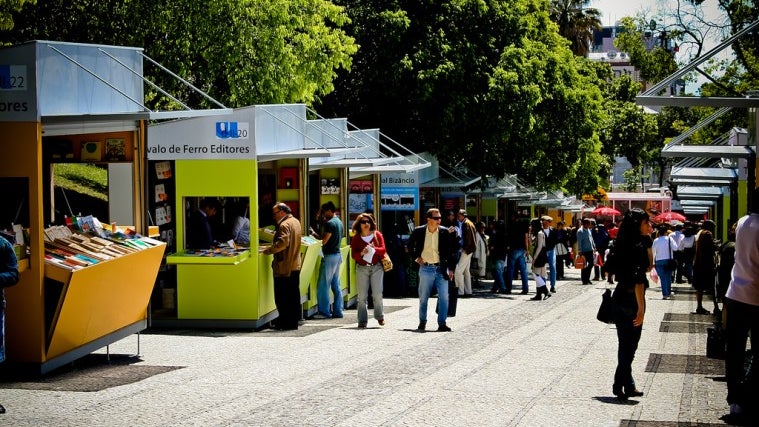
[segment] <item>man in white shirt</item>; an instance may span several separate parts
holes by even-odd
[[[676,262],[675,278],[677,283],[683,283],[682,278],[684,266],[683,252],[680,249],[680,244],[684,236],[682,232],[683,226],[680,222],[674,226],[674,232],[671,233],[669,237],[673,240],[674,247],[678,249],[674,251],[673,255]]]
[[[744,371],[744,363],[747,340],[750,332],[751,340],[751,348],[754,358],[753,370],[758,369],[756,363],[759,352],[759,188],[753,191],[751,202],[751,213],[741,218],[738,222],[736,230],[735,257],[731,281],[726,294],[727,320],[727,353],[726,357],[727,401],[730,405],[730,415],[751,420],[747,425],[757,425],[759,414],[756,409],[757,397],[759,393],[759,383],[755,380],[744,381],[747,375]],[[753,378],[758,377],[754,371]]]

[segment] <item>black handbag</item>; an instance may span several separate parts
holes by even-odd
[[[707,328],[707,335],[706,354],[707,358],[724,359],[726,354],[726,340],[725,333],[720,324],[718,324],[713,328]]]
[[[612,293],[610,289],[606,289],[602,295],[602,300],[601,304],[597,313],[597,320],[608,324],[614,322],[614,303],[612,299]]]

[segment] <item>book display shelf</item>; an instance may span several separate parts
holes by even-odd
[[[165,243],[148,237],[100,231],[100,233],[71,231],[67,227],[59,226],[45,229],[45,316],[47,357],[52,359],[70,352],[86,354],[102,346],[100,339],[113,333],[129,335],[144,328],[145,304],[151,294],[156,276],[165,248]]]

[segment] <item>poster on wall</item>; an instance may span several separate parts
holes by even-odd
[[[106,160],[111,161],[126,161],[126,144],[124,138],[110,138],[105,140],[105,156]]]
[[[291,167],[284,167],[280,169],[279,186],[280,189],[298,189],[298,169]]]
[[[406,187],[383,187],[381,190],[381,210],[386,211],[396,211],[417,210],[418,206],[419,192],[418,188]]]
[[[339,194],[340,190],[339,179],[335,178],[322,178],[320,181],[320,194],[325,195],[334,195]]]
[[[349,185],[350,189],[350,193],[361,194],[373,193],[373,181],[369,180],[351,180]]]
[[[372,194],[355,194],[351,193],[348,198],[349,214],[357,214],[372,210],[373,209],[372,198]]]

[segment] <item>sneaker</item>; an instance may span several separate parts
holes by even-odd
[[[453,330],[445,324],[440,324],[437,330],[439,332],[450,332]]]
[[[312,316],[312,319],[322,320],[323,319],[330,319],[331,317],[332,316],[328,316],[321,313],[316,313],[316,314]]]
[[[556,293],[556,289],[555,287],[551,287],[550,290],[551,293]]]
[[[367,326],[367,324],[365,323],[359,323],[358,326],[359,329],[365,329]]]
[[[384,326],[385,325],[385,321],[384,318],[378,320],[378,324],[381,326]]]

